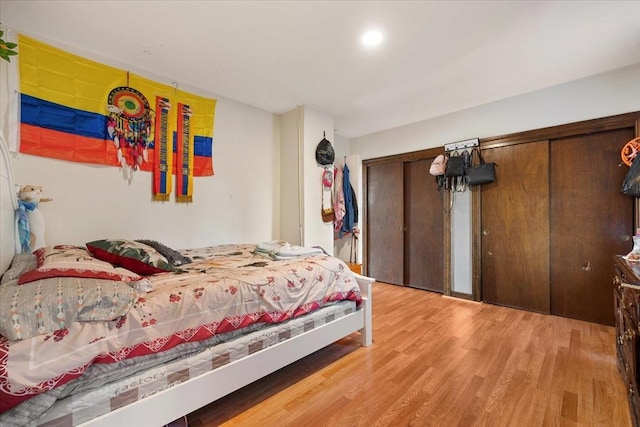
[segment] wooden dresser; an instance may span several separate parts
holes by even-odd
[[[632,420],[634,426],[640,426],[640,394],[638,386],[640,382],[640,331],[639,327],[640,313],[640,263],[628,263],[620,256],[615,256],[614,261],[614,304],[616,324],[616,341],[618,366],[626,385]]]

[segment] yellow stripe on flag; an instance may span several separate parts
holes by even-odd
[[[20,92],[40,99],[80,110],[106,115],[107,96],[112,89],[119,86],[126,86],[127,76],[125,71],[89,60],[38,41],[23,35],[18,35],[18,42],[20,49]]]

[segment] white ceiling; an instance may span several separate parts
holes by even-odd
[[[283,113],[303,105],[333,116],[337,133],[348,138],[361,136],[622,67],[640,62],[640,1],[171,1],[167,0],[91,1],[22,1],[0,0],[0,22],[8,27],[40,39],[87,52],[175,82],[183,88],[239,101],[273,113]],[[365,50],[358,41],[362,31],[376,27],[385,33],[385,40],[378,50]]]

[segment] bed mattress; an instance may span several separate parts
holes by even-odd
[[[282,324],[269,325],[265,328],[247,331],[230,340],[206,349],[197,353],[182,357],[160,366],[151,368],[128,377],[119,379],[99,388],[68,397],[57,402],[54,407],[32,425],[65,427],[76,425],[171,387],[214,369],[281,342],[353,312],[356,308],[354,301],[343,301]]]

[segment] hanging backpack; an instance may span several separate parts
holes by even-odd
[[[445,175],[447,177],[460,177],[465,175],[465,159],[461,156],[460,156],[458,152],[455,152],[450,155],[448,160],[446,164]]]
[[[317,163],[324,166],[328,165],[333,164],[335,157],[335,152],[330,141],[326,140],[325,133],[323,133],[323,139],[318,143],[315,154]]]

